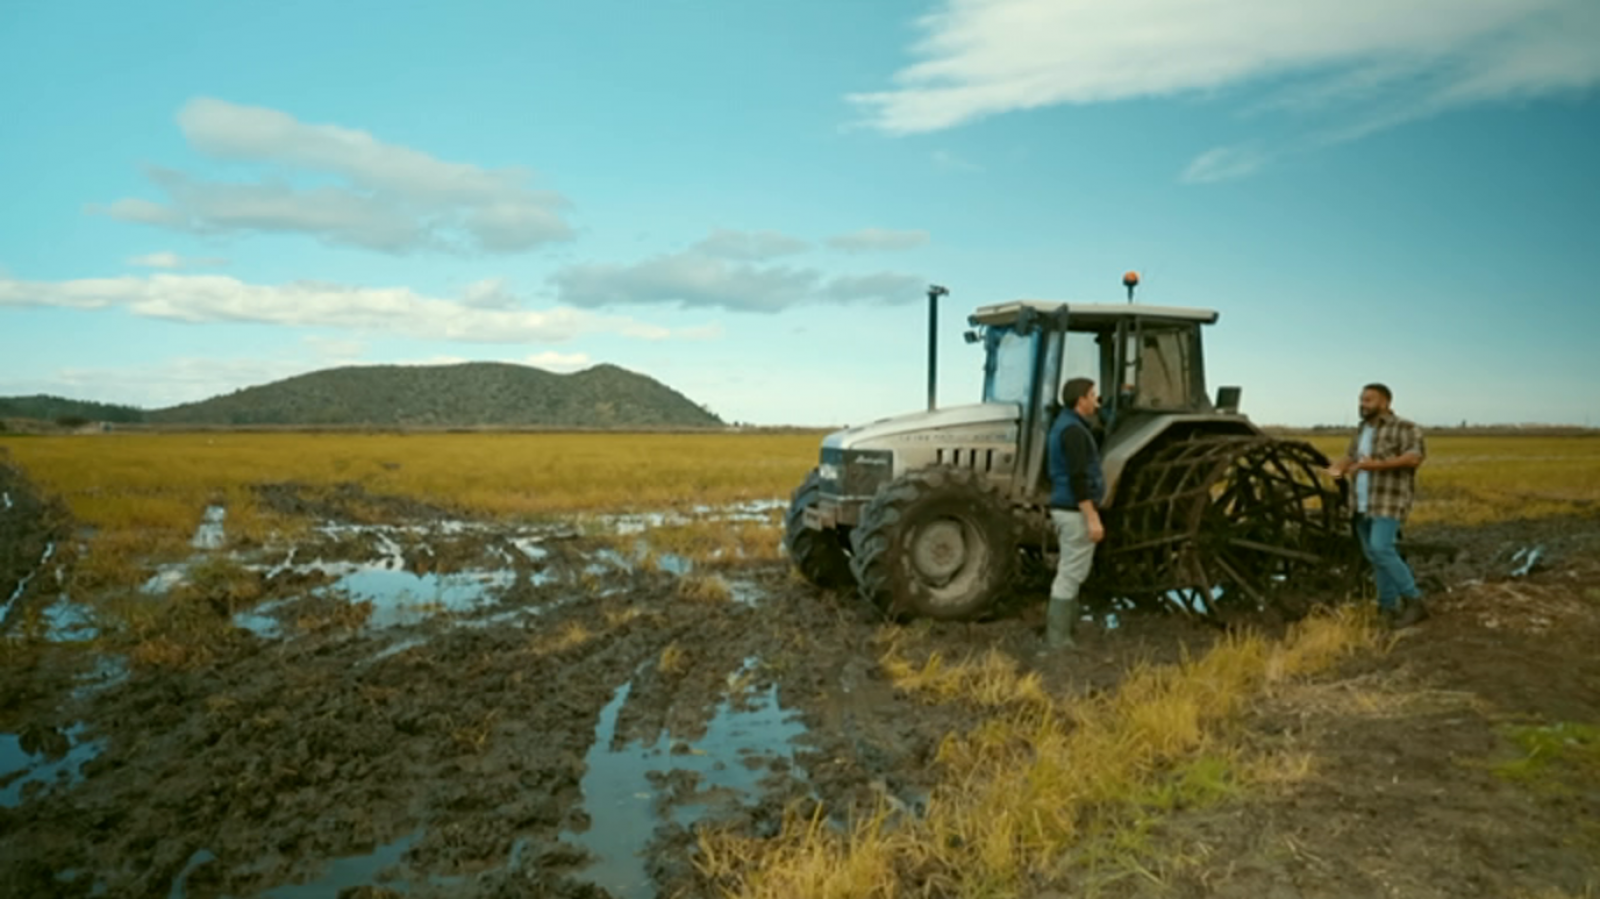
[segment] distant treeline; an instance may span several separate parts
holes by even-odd
[[[49,395],[35,395],[18,397],[0,397],[0,418],[23,418],[54,422],[69,425],[93,422],[138,423],[147,420],[145,411],[136,407],[70,399]]]

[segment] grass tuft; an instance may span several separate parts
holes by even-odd
[[[687,670],[689,662],[689,655],[677,641],[673,641],[663,648],[657,659],[657,669],[660,673],[668,675],[676,675],[681,674]]]
[[[680,579],[676,591],[678,597],[693,601],[709,603],[728,603],[733,595],[731,587],[722,577],[715,575],[690,574]]]
[[[1586,789],[1600,788],[1600,727],[1570,722],[1561,722],[1551,725],[1506,727],[1503,732],[1520,749],[1521,757],[1494,765],[1491,770],[1502,779],[1523,784],[1539,792],[1550,794],[1567,794]]]
[[[1073,877],[1161,877],[1148,854],[1147,830],[1157,811],[1222,802],[1235,793],[1253,768],[1240,764],[1230,729],[1252,701],[1375,643],[1373,633],[1355,613],[1314,615],[1277,644],[1252,634],[1229,637],[1202,656],[1176,665],[1139,667],[1112,695],[1062,702],[1052,700],[998,651],[949,665],[933,654],[920,664],[906,661],[895,638],[883,639],[885,672],[901,689],[938,701],[966,701],[993,710],[988,720],[968,733],[948,736],[936,755],[940,776],[921,818],[907,820],[876,809],[843,831],[823,825],[821,814],[788,818],[777,838],[761,839],[716,830],[701,833],[700,871],[732,897],[915,895],[982,897],[1023,894],[1050,886],[1070,886]]]

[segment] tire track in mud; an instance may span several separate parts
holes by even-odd
[[[45,581],[39,576],[47,571],[50,562],[66,550],[70,519],[63,505],[57,500],[42,498],[20,471],[7,463],[4,450],[0,448],[0,634],[12,629],[38,597],[45,595]]]

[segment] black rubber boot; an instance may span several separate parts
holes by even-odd
[[[1403,599],[1401,608],[1393,623],[1394,629],[1404,629],[1415,625],[1428,618],[1429,613],[1421,596]]]

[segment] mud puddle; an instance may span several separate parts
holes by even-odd
[[[345,891],[379,884],[402,895],[408,892],[412,883],[402,873],[402,860],[421,835],[421,830],[379,847],[370,853],[333,859],[327,865],[326,874],[310,882],[273,887],[257,894],[260,899],[325,899],[330,896],[342,895]],[[218,861],[218,857],[209,850],[201,849],[191,856],[167,893],[168,899],[191,899],[190,879],[199,870]],[[192,892],[199,894],[207,892],[203,884]]]
[[[779,577],[762,566],[698,562],[652,545],[651,528],[704,519],[709,511],[516,527],[441,519],[375,525],[333,521],[313,528],[292,546],[230,549],[225,508],[203,512],[185,561],[162,565],[118,602],[155,622],[221,614],[232,629],[207,626],[205,653],[190,661],[158,637],[153,643],[61,590],[36,609],[34,636],[83,658],[25,713],[54,730],[0,732],[0,863],[25,893],[45,895],[163,895],[184,897],[327,896],[371,884],[409,895],[597,895],[589,884],[603,882],[618,896],[654,896],[662,879],[650,860],[664,827],[682,830],[705,816],[759,803],[766,776],[798,769],[791,741],[805,731],[769,680],[755,687],[751,660],[761,647],[755,612]],[[37,597],[46,566],[33,563],[29,603]],[[765,508],[726,512],[738,520],[767,520]],[[683,659],[669,677],[658,673],[669,650]],[[699,593],[679,587],[690,576],[716,587]]]
[[[226,517],[226,508],[220,505],[212,505],[207,507],[193,537],[190,542],[191,547],[205,550],[218,549],[224,545],[226,538],[224,524]]]
[[[19,600],[25,595],[28,589],[40,572],[44,571],[55,554],[56,546],[54,542],[48,542],[45,547],[42,554],[37,563],[30,568],[17,582],[15,587],[3,603],[0,603],[0,621],[5,620]]]
[[[633,689],[632,680],[620,685],[600,714],[593,744],[585,757],[587,771],[581,782],[583,830],[563,832],[563,840],[584,848],[591,860],[574,874],[621,899],[654,899],[658,889],[647,864],[647,852],[663,821],[687,828],[709,813],[726,811],[730,805],[749,805],[762,795],[762,780],[774,765],[788,771],[795,759],[794,741],[808,731],[795,712],[780,705],[775,685],[752,697],[725,697],[714,710],[703,736],[688,742],[663,733],[653,741],[618,741],[618,718]],[[735,685],[757,665],[753,658],[728,677]]]
[[[788,501],[784,499],[768,499],[718,507],[699,505],[680,510],[597,516],[585,519],[591,526],[623,536],[641,534],[656,528],[712,521],[732,523],[771,523],[787,509]]]
[[[96,757],[104,748],[104,740],[85,740],[86,726],[77,722],[64,731],[42,726],[30,728],[18,733],[0,733],[0,808],[15,808],[25,799],[38,799],[52,790],[69,788],[82,780],[82,766]]]

